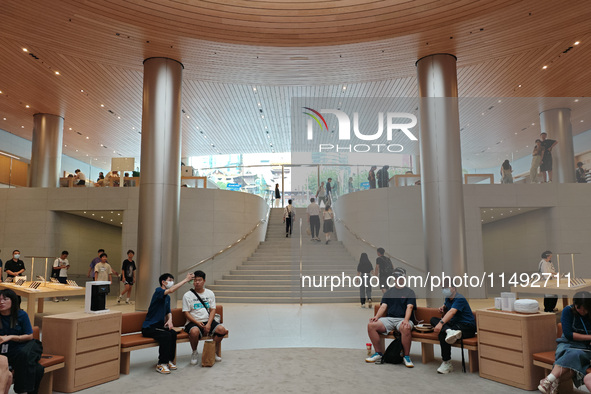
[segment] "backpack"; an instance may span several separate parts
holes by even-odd
[[[403,349],[402,344],[400,338],[395,338],[390,344],[387,348],[382,357],[381,362],[382,363],[401,364],[403,360]]]
[[[380,264],[380,276],[383,277],[388,277],[393,275],[394,270],[393,265],[391,261],[388,257],[384,256],[379,257],[382,259],[382,264]]]

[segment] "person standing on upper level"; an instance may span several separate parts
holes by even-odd
[[[552,149],[559,143],[555,140],[547,139],[547,133],[542,131],[541,135],[541,144],[544,149],[543,157],[542,158],[540,168],[544,182],[549,181],[547,182],[552,182],[552,174],[553,166],[552,153],[551,155]],[[546,173],[549,175],[547,179]]]

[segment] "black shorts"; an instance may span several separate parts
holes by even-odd
[[[196,324],[190,321],[186,324],[184,329],[188,334],[193,327],[197,327],[199,329],[200,333],[200,338],[204,336],[204,329],[200,327]],[[213,320],[211,324],[211,327],[209,335],[210,337],[215,332],[216,328],[220,323],[219,323],[214,320]]]
[[[543,172],[548,171],[552,171],[552,155],[547,153],[545,153],[543,157],[542,162],[540,166],[540,171]]]

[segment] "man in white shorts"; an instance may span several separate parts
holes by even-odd
[[[404,352],[403,364],[409,368],[415,367],[409,355],[411,344],[411,332],[414,327],[414,312],[417,308],[416,303],[416,296],[413,290],[405,286],[399,286],[399,284],[405,284],[406,271],[402,268],[398,267],[393,271],[393,276],[390,280],[395,279],[395,286],[391,288],[383,295],[380,307],[375,316],[370,319],[368,326],[368,334],[376,352],[371,357],[366,358],[366,362],[371,363],[380,362],[384,352],[381,341],[380,335],[385,335],[393,330],[398,331],[401,335],[401,341]]]
[[[195,366],[198,362],[198,355],[197,346],[200,338],[204,336],[211,336],[215,344],[216,351],[215,360],[217,362],[223,361],[220,355],[221,342],[228,331],[223,325],[214,320],[216,309],[214,292],[204,287],[206,274],[202,270],[197,270],[194,274],[193,284],[195,288],[186,292],[183,297],[182,310],[187,318],[187,322],[184,329],[189,335],[190,342],[192,349],[191,364]]]

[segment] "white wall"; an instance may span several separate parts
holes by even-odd
[[[483,225],[482,229],[484,260],[484,268],[486,272],[513,274],[514,273],[520,274],[524,272],[532,273],[537,271],[542,252],[548,250],[551,238],[551,232],[547,225],[550,221],[552,208],[543,208]],[[499,294],[501,289],[497,288],[489,290],[489,294]],[[509,291],[510,286],[506,285],[501,291]]]
[[[481,277],[491,267],[485,266],[485,255],[490,252],[484,248],[480,208],[508,207],[546,208],[542,219],[521,215],[515,218],[515,222],[499,221],[495,226],[511,227],[513,235],[520,237],[514,241],[522,243],[521,250],[506,250],[502,258],[512,261],[509,272],[532,272],[532,266],[541,252],[547,248],[553,251],[582,253],[577,258],[577,276],[591,278],[591,264],[586,264],[591,256],[591,244],[588,231],[591,221],[591,210],[588,206],[591,199],[591,184],[553,184],[463,185],[465,210],[467,266],[467,274]],[[408,269],[408,274],[418,274],[426,265],[424,251],[422,224],[421,187],[399,187],[356,192],[342,196],[335,204],[335,213],[357,234],[377,246],[382,246],[391,254],[409,262],[415,269]],[[375,251],[352,237],[342,224],[337,222],[337,235],[355,258],[365,251],[374,261]],[[469,297],[486,297],[486,289],[470,289]],[[493,235],[491,242],[500,242],[494,232],[487,232],[485,236]],[[546,230],[546,236],[541,235],[540,226]],[[542,239],[540,243],[535,242],[538,238]],[[490,292],[496,294],[501,289]]]
[[[54,189],[32,188],[13,189],[0,189],[0,245],[2,260],[11,256],[12,249],[20,249],[23,255],[55,256],[68,246],[58,241],[63,240],[74,242],[72,231],[80,231],[80,242],[92,236],[94,226],[89,226],[87,222],[73,219],[65,219],[65,230],[63,215],[53,211],[96,210],[123,210],[123,221],[120,245],[100,246],[93,242],[75,252],[82,256],[94,256],[99,246],[109,251],[109,259],[117,270],[128,249],[137,250],[137,236],[139,188],[58,188]],[[266,204],[260,197],[244,193],[220,190],[181,188],[179,270],[183,270],[212,255],[248,232],[266,215]],[[200,267],[208,274],[208,281],[212,281],[239,264],[252,254],[265,235],[267,225],[262,225],[246,240],[232,250]],[[26,259],[24,264],[31,264]]]

